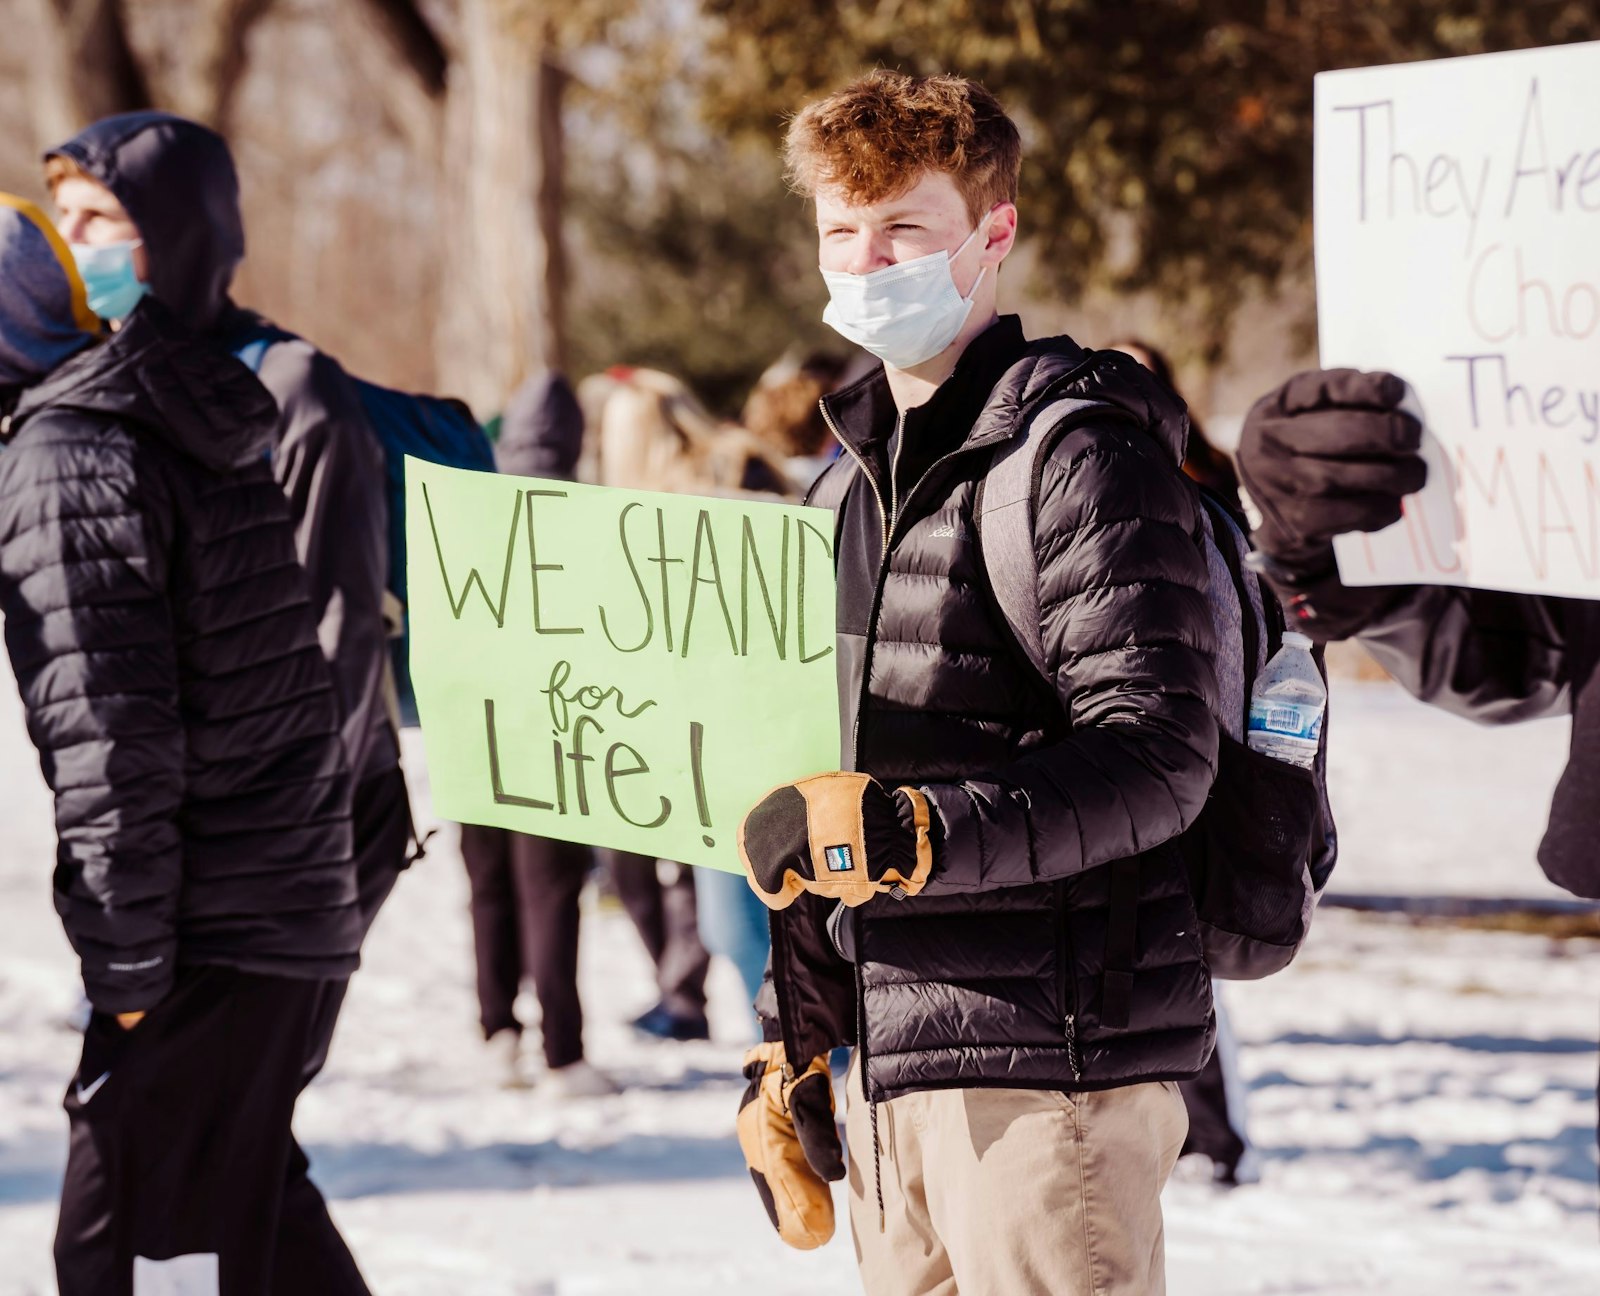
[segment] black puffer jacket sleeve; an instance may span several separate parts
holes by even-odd
[[[388,731],[384,686],[388,634],[383,607],[389,560],[384,458],[352,380],[335,361],[296,338],[270,347],[259,372],[283,412],[273,470],[289,501],[300,560],[307,572],[322,650],[332,666],[344,716],[342,731],[351,768],[358,780],[382,772],[395,764],[395,750]]]
[[[938,813],[940,842],[927,893],[979,891],[1059,878],[1151,849],[1186,829],[1203,807],[1216,771],[1214,638],[1197,495],[1154,440],[1136,430],[1087,426],[1068,433],[1044,463],[1035,523],[1043,640],[1054,688],[1071,726],[1065,738],[1030,752],[990,777],[925,788]]]
[[[1300,613],[1303,629],[1321,642],[1355,636],[1396,681],[1419,699],[1462,716],[1487,723],[1511,723],[1569,712],[1572,705],[1566,601],[1545,596],[1440,586],[1345,586],[1328,556],[1326,564],[1310,577],[1276,560],[1268,565],[1266,575],[1285,606]]]
[[[1429,586],[1410,588],[1358,636],[1360,641],[1397,681],[1418,698],[1451,712],[1487,723],[1511,723],[1570,712],[1572,702],[1563,601],[1532,595]]]
[[[185,740],[179,708],[178,669],[163,557],[172,534],[172,504],[156,472],[140,472],[135,442],[112,424],[66,415],[36,420],[26,437],[5,451],[0,476],[0,551],[6,639],[45,778],[53,791],[59,842],[54,901],[81,962],[88,998],[102,1013],[147,1010],[164,997],[172,982],[183,853],[178,818],[184,790]]]

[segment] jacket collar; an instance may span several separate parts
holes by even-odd
[[[985,393],[973,403],[970,428],[955,450],[959,452],[997,445],[1016,436],[1044,401],[1064,397],[1092,400],[1123,410],[1157,441],[1176,465],[1182,463],[1190,426],[1185,402],[1140,363],[1119,351],[1089,351],[1064,335],[1026,343],[1017,316],[1005,316],[972,343],[949,380],[922,409],[931,411],[949,393],[964,408],[961,391]],[[895,407],[881,365],[863,379],[824,398],[823,409],[837,436],[865,462],[883,463],[882,454],[895,425]]]
[[[924,404],[906,412],[907,427],[922,425],[957,426],[968,429],[960,444],[963,449],[997,382],[1029,347],[1018,316],[1003,315],[968,345],[952,373]],[[823,404],[830,423],[847,446],[869,459],[884,451],[898,417],[883,365],[877,366],[861,380],[824,398]],[[945,441],[956,442],[953,432]]]

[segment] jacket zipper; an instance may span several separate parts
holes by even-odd
[[[1054,884],[1053,892],[1057,942],[1058,1008],[1062,1018],[1069,1066],[1074,1081],[1081,1081],[1082,1077],[1077,1045],[1076,1008],[1073,955],[1066,905],[1066,882],[1060,881]]]
[[[890,466],[889,482],[890,486],[890,506],[886,521],[884,548],[881,561],[887,562],[893,531],[898,521],[899,512],[897,472],[905,440],[905,415],[902,411],[897,414],[895,434],[895,450]]]
[[[887,557],[889,545],[889,523],[890,513],[885,507],[881,488],[874,474],[863,457],[842,434],[824,402],[819,401],[819,408],[826,424],[832,434],[844,449],[856,461],[872,488],[880,513],[883,524],[883,557]]]

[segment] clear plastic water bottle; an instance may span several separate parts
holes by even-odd
[[[1327,699],[1326,687],[1311,653],[1311,640],[1302,634],[1285,632],[1280,650],[1273,656],[1255,682],[1249,714],[1247,741],[1253,751],[1309,770],[1316,760]]]

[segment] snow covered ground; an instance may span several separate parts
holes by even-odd
[[[1600,1023],[1600,942],[1427,928],[1325,909],[1302,960],[1279,978],[1229,987],[1265,1172],[1263,1184],[1224,1195],[1189,1177],[1167,1192],[1170,1287],[1175,1296],[1234,1296],[1239,1293],[1590,1294],[1600,1290],[1595,1141],[1596,1030]],[[591,1058],[627,1084],[623,1096],[558,1108],[531,1094],[494,1090],[479,1075],[464,879],[449,847],[440,846],[401,884],[375,929],[326,1074],[302,1101],[297,1129],[376,1292],[390,1296],[685,1296],[857,1290],[848,1232],[809,1256],[785,1251],[767,1228],[731,1135],[745,1022],[732,970],[714,969],[713,1044],[650,1047],[620,1025],[651,999],[646,959],[620,913],[592,909],[586,916],[583,970]],[[1546,894],[1531,857],[1566,738],[1561,724],[1490,733],[1423,710],[1383,686],[1341,686],[1335,700],[1336,803],[1346,843],[1337,886],[1394,893]],[[0,807],[8,844],[0,863],[0,1296],[53,1291],[48,1252],[66,1127],[57,1102],[75,1058],[75,1037],[58,1024],[74,1001],[73,964],[48,900],[50,822],[35,762],[9,702],[0,709]]]
[[[1340,832],[1341,856],[1331,889],[1368,893],[1553,898],[1572,897],[1544,879],[1534,860],[1551,796],[1565,762],[1571,723],[1565,718],[1504,727],[1484,727],[1421,704],[1395,686],[1336,681],[1329,715],[1330,793]]]

